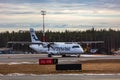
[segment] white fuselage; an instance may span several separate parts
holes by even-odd
[[[72,43],[58,42],[51,42],[53,43],[49,42],[43,42],[39,40],[35,33],[34,29],[30,28],[30,32],[32,44],[30,45],[30,49],[31,48],[37,52],[40,53],[48,53],[48,55],[61,54],[61,55],[68,54],[79,54],[84,53],[84,51],[80,45],[76,43]]]
[[[65,43],[54,43],[54,45],[53,43],[49,49],[47,46],[43,46],[42,44],[38,45],[40,44],[31,44],[30,47],[31,48],[38,52],[43,53],[56,54],[69,54],[67,53],[72,54],[79,54],[84,53],[84,51],[80,45],[76,43],[67,44]]]

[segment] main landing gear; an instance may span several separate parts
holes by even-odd
[[[77,56],[79,59],[80,55],[80,54],[78,54]]]
[[[48,57],[52,57],[52,54],[48,54]]]

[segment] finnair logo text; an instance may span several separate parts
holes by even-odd
[[[70,47],[54,47],[53,50],[58,51],[70,51]]]

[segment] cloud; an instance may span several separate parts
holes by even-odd
[[[107,11],[105,12],[110,11],[114,11],[114,15],[115,14],[117,13],[115,12],[120,13],[119,10],[107,9],[104,8],[102,9],[98,7],[97,9],[97,7],[93,8],[90,8],[90,6],[86,6],[86,4],[77,4],[79,3],[73,4],[64,4],[66,3],[62,4],[57,4],[59,3],[53,4],[54,3],[49,4],[49,5],[45,3],[46,4],[37,3],[27,4],[29,3],[23,4],[7,4],[9,3],[5,4],[1,3],[0,5],[1,9],[0,10],[0,14],[13,14],[11,13],[16,14],[31,14],[29,13],[33,14],[37,13],[35,14],[40,14],[40,11],[43,10],[47,10],[47,13],[50,14],[75,14],[86,13],[90,14],[93,13],[91,14],[95,13],[93,14],[97,13],[96,14],[100,12]],[[96,6],[95,4],[94,6]],[[103,4],[102,6],[104,6]],[[112,14],[111,12],[110,14]]]
[[[98,25],[90,24],[85,24],[87,25],[83,24],[79,25],[81,24],[46,24],[45,27],[45,31],[49,30],[54,31],[63,31],[67,30],[72,31],[81,31],[91,29],[94,27],[96,30],[105,29],[110,29],[110,28],[115,30],[119,30],[120,25],[109,25],[105,23],[101,24],[96,24]],[[28,23],[30,24],[23,23],[19,24],[21,23],[16,24],[18,23],[14,24],[10,24],[12,23],[8,24],[0,24],[0,26],[4,26],[2,27],[0,27],[0,31],[2,32],[7,31],[11,31],[9,32],[13,31],[26,30],[30,30],[28,29],[32,27],[36,30],[42,30],[42,24],[34,24],[30,23],[32,24]]]
[[[63,28],[69,28],[68,25],[63,25],[66,24],[72,24],[77,27],[76,24],[79,25],[83,25],[90,24],[88,25],[97,24],[104,24],[102,23],[109,24],[115,24],[120,25],[120,0],[10,0],[12,1],[6,0],[0,0],[0,23],[37,23],[42,23],[42,21],[41,10],[45,10],[46,12],[45,18],[45,22],[48,23],[54,24],[55,25],[51,25],[51,29],[52,27]],[[87,28],[86,26],[85,28]],[[50,25],[49,26],[50,28]]]

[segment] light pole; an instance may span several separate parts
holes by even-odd
[[[43,14],[43,37],[42,38],[44,43],[45,41],[45,30],[44,19],[44,15],[47,15],[45,13],[47,12],[42,10],[41,13],[42,16]]]

